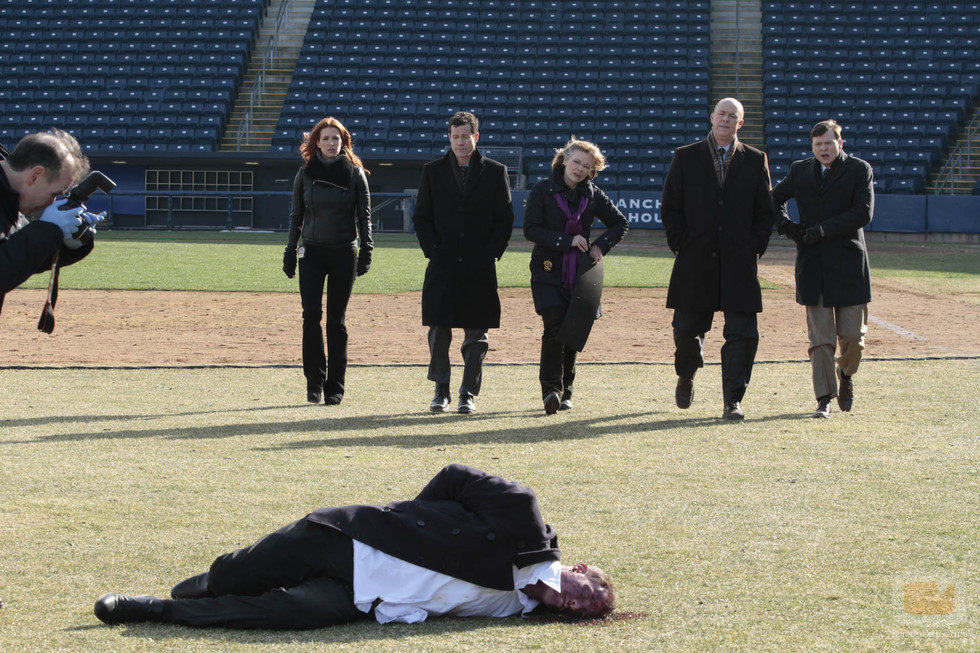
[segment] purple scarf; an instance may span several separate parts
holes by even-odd
[[[565,233],[574,236],[584,234],[580,223],[580,219],[589,201],[587,196],[582,195],[577,211],[572,215],[569,206],[561,192],[554,194],[556,202],[566,217]],[[575,283],[579,250],[573,247],[563,255],[562,274],[562,284],[566,290],[571,291]]]

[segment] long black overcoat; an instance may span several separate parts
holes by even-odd
[[[543,521],[535,494],[532,490],[518,483],[460,464],[452,464],[440,471],[414,500],[392,502],[384,506],[360,505],[321,509],[309,514],[306,519],[338,530],[356,540],[418,566],[485,587],[501,590],[514,590],[513,566],[520,568],[542,562],[560,560],[557,533]]]
[[[709,143],[705,140],[678,148],[675,152],[665,181],[661,211],[669,247],[676,254],[667,295],[667,308],[694,311],[762,312],[761,291],[757,275],[757,259],[765,252],[774,221],[770,176],[765,152],[738,142],[731,156],[724,187],[719,185],[713,166]]]
[[[814,157],[794,162],[788,174],[773,190],[774,201],[780,212],[780,226],[790,221],[784,204],[791,198],[796,199],[802,230],[819,224],[825,232],[824,239],[812,244],[799,244],[796,262],[796,301],[802,305],[816,306],[822,293],[824,306],[833,307],[860,305],[871,301],[870,268],[863,229],[872,220],[874,205],[873,171],[866,161],[841,153],[832,165],[826,183],[820,180],[822,165]]]
[[[507,247],[513,226],[514,216],[506,165],[482,156],[477,149],[471,157],[465,186],[461,192],[455,177],[451,150],[442,158],[428,163],[424,166],[413,217],[415,232],[424,255],[429,259],[422,290],[422,325],[467,328],[497,328],[501,319],[495,264]]]
[[[564,166],[558,166],[550,177],[535,184],[530,191],[525,212],[524,236],[534,243],[530,264],[532,295],[536,311],[540,313],[546,308],[562,303],[560,292],[564,253],[571,251],[573,236],[565,232],[566,217],[555,199],[555,194],[565,192],[568,188],[560,181],[564,174]],[[580,184],[580,190],[589,200],[580,219],[584,238],[592,245],[597,245],[605,256],[621,240],[628,230],[628,221],[602,190],[588,179]],[[608,228],[594,241],[590,240],[592,226],[597,218]],[[578,205],[570,207],[574,212]]]

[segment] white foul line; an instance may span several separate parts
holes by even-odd
[[[869,321],[874,323],[879,326],[883,327],[897,334],[913,340],[918,340],[923,341],[927,339],[892,323],[885,320],[869,314]]]

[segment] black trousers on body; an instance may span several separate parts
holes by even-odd
[[[302,519],[258,540],[250,546],[218,557],[213,563],[208,574],[208,586],[214,598],[170,600],[165,602],[166,621],[194,627],[211,627],[281,629],[310,629],[345,623],[369,616],[355,608],[353,601],[353,545],[350,537],[332,528]]]
[[[723,397],[725,403],[741,402],[749,383],[759,340],[756,313],[725,311],[723,334],[725,342],[721,349]],[[703,350],[706,332],[711,329],[714,312],[687,311],[678,309],[674,311],[672,323],[675,346],[675,371],[679,377],[693,378],[698,368],[704,367]]]
[[[556,392],[560,395],[570,397],[575,377],[575,365],[577,352],[574,348],[568,347],[559,342],[555,337],[561,326],[567,313],[568,304],[548,307],[542,310],[541,315],[544,328],[542,333],[539,378],[543,398],[551,392]]]
[[[303,364],[308,390],[315,390],[322,387],[325,395],[343,394],[347,361],[348,332],[345,323],[346,312],[356,275],[356,250],[352,247],[323,247],[304,245],[305,253],[298,263],[300,293],[303,312],[303,335],[302,342]],[[324,352],[324,339],[320,324],[323,316],[323,296],[326,283],[326,332],[327,356]]]

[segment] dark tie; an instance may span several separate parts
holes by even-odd
[[[829,176],[829,174],[831,170],[830,168],[824,168],[822,171],[822,182],[826,182]]]
[[[726,149],[722,147],[719,147],[718,149],[720,157],[723,166],[725,162]]]
[[[461,174],[465,180],[468,168],[468,165],[462,165],[464,166],[460,166],[460,170]]]

